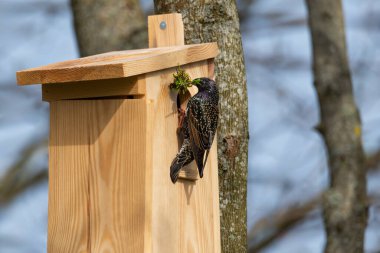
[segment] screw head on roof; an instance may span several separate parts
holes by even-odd
[[[161,30],[165,30],[167,26],[166,22],[164,21],[163,20],[160,24],[160,28]]]

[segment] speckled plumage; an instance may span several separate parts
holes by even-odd
[[[198,88],[198,93],[191,98],[188,103],[182,128],[184,136],[184,141],[179,152],[172,162],[170,169],[170,176],[173,183],[177,181],[180,169],[195,159],[198,169],[200,177],[203,178],[203,172],[212,143],[216,132],[218,121],[218,102],[219,96],[217,87],[215,82],[208,78],[200,78],[199,83],[194,83]]]

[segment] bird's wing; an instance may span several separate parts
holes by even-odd
[[[188,119],[189,129],[190,136],[195,145],[199,148],[205,150],[210,148],[215,134],[218,117],[218,108],[212,106],[206,102],[200,97],[195,96],[189,101],[188,106],[187,115]]]
[[[185,166],[195,159],[194,158],[190,144],[190,143],[189,139],[185,139],[179,152],[174,159],[170,167],[170,176],[173,183],[177,181],[180,170],[183,166]]]

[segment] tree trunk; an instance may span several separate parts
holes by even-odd
[[[366,196],[366,183],[365,162],[361,139],[361,126],[359,114],[355,104],[346,48],[342,5],[340,0],[306,0],[308,7],[313,49],[313,66],[315,85],[319,98],[321,118],[321,124],[319,128],[324,138],[328,150],[331,186],[324,197],[324,217],[327,236],[326,253],[357,253],[364,252],[364,234],[367,219]]]
[[[110,51],[143,48],[147,47],[147,36],[146,19],[141,9],[139,0],[99,0],[95,1],[89,0],[71,0],[72,8],[73,12],[75,29],[79,48],[81,56],[86,56]]]
[[[221,229],[222,251],[226,253],[234,253],[247,252],[246,208],[248,139],[248,123],[246,81],[242,44],[236,5],[235,1],[204,1],[196,0],[192,1],[180,0],[155,0],[155,12],[159,14],[177,12],[182,13],[185,29],[185,43],[190,44],[206,42],[217,42],[221,53],[215,60],[215,73],[220,95],[220,119],[218,129],[218,151],[219,173],[221,220]]]

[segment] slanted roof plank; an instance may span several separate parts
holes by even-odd
[[[126,77],[147,73],[176,66],[207,59],[214,58],[218,53],[217,43],[205,43],[190,45],[157,48],[134,50],[113,52],[97,55],[56,63],[36,68],[29,69],[17,72],[17,81],[19,85],[57,83],[96,80]]]

